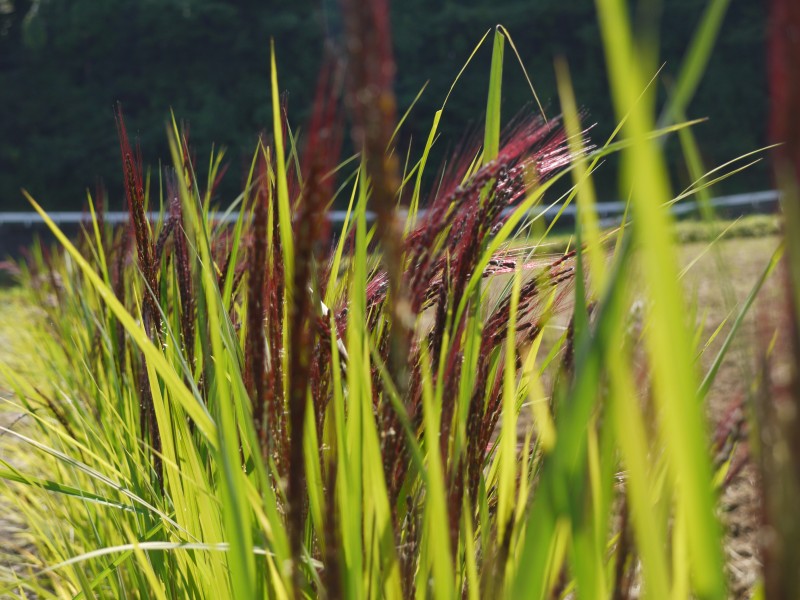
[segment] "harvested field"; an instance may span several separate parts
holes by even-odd
[[[698,318],[703,324],[703,339],[711,337],[721,322],[733,312],[729,322],[735,317],[737,305],[743,301],[764,269],[778,243],[776,236],[750,239],[737,239],[721,242],[717,256],[713,250],[703,256],[686,275],[686,283],[692,297],[696,298]],[[757,368],[757,358],[769,344],[773,333],[779,325],[784,302],[782,292],[783,273],[779,268],[766,282],[718,375],[709,397],[709,413],[713,426],[731,416],[745,399]],[[757,473],[755,466],[748,461],[726,487],[720,503],[721,517],[726,529],[726,555],[731,585],[731,598],[748,598],[760,571],[758,548],[760,509]],[[711,363],[724,338],[727,326],[709,346],[702,359],[705,368]],[[690,244],[683,248],[683,259],[688,263],[705,250],[706,244]],[[738,456],[744,459],[746,448],[742,447]]]

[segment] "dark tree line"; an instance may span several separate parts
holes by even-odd
[[[79,208],[96,177],[103,177],[114,205],[121,206],[121,181],[113,109],[118,100],[124,107],[132,134],[137,136],[150,166],[168,157],[164,132],[170,109],[190,124],[191,140],[202,165],[212,143],[228,148],[229,171],[220,193],[230,199],[240,187],[259,133],[270,129],[269,40],[275,38],[281,87],[288,91],[289,115],[295,126],[303,124],[326,39],[335,44],[340,32],[337,0],[236,0],[0,0],[0,210],[24,209],[20,188],[25,187],[50,208]],[[601,142],[613,128],[601,45],[592,0],[404,0],[393,5],[394,42],[398,64],[397,92],[400,111],[407,107],[427,80],[430,84],[408,120],[402,143],[420,147],[453,79],[479,39],[494,24],[503,23],[508,29],[549,115],[559,112],[552,64],[556,54],[568,58],[578,98],[596,125],[591,136]],[[732,0],[712,62],[688,116],[712,118],[696,130],[709,167],[765,144],[766,88],[764,69],[765,7],[760,1]],[[437,160],[481,127],[491,46],[486,43],[448,101]],[[659,17],[665,82],[675,75],[691,35],[706,3],[699,0],[671,0],[660,15],[637,14],[643,28]],[[527,84],[509,47],[506,56],[504,117],[509,119],[522,110],[536,110]],[[765,188],[770,184],[764,170],[755,169],[726,183],[725,191]],[[614,178],[600,174],[601,198],[616,198]],[[676,179],[686,183],[676,147],[671,149]]]

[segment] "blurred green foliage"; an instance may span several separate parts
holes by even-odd
[[[114,208],[122,205],[121,175],[113,115],[114,102],[121,101],[131,130],[141,142],[145,163],[155,167],[167,155],[165,127],[170,108],[191,126],[191,143],[203,162],[213,142],[228,147],[229,172],[219,194],[229,200],[241,184],[258,134],[269,126],[268,51],[270,37],[275,38],[282,86],[289,92],[288,107],[293,126],[302,125],[325,42],[338,39],[337,0],[236,0],[0,0],[0,211],[25,209],[20,186],[49,201],[49,208],[76,209],[83,205],[85,187],[94,187],[94,177],[103,177]],[[561,54],[569,61],[578,100],[588,114],[587,123],[597,123],[591,138],[601,143],[615,124],[609,101],[603,53],[592,0],[405,0],[393,3],[393,33],[400,74],[397,90],[400,109],[405,110],[427,80],[429,85],[409,119],[400,144],[421,147],[434,110],[440,107],[452,80],[486,30],[498,22],[507,26],[549,116],[558,112],[552,59]],[[764,70],[765,2],[732,1],[714,55],[688,117],[711,117],[696,130],[708,168],[766,143],[766,87]],[[459,92],[449,101],[440,130],[445,140],[465,140],[481,129],[491,48],[485,46],[459,82]],[[662,96],[679,64],[705,3],[697,0],[671,0],[666,14],[637,14],[641,32],[658,27],[663,53],[654,63],[664,62]],[[504,85],[503,122],[523,110],[536,111],[528,84],[509,56]],[[765,169],[756,168],[723,184],[718,192],[764,189],[771,185]],[[616,181],[602,171],[597,176],[600,200],[613,199]],[[678,184],[687,183],[676,143],[669,150]],[[442,160],[452,148],[440,147],[433,159]]]

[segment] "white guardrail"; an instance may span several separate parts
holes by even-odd
[[[744,208],[757,212],[764,212],[775,208],[780,198],[779,192],[774,190],[760,191],[713,198],[711,202],[714,208]],[[36,212],[0,212],[0,226],[15,225],[29,227],[43,223],[42,219]],[[88,213],[82,212],[52,211],[47,214],[57,224],[80,224],[88,221]],[[625,209],[625,202],[608,202],[596,204],[598,216],[604,220],[622,216]],[[671,209],[674,214],[679,215],[690,213],[698,210],[698,202],[679,202],[673,205]],[[105,212],[104,219],[106,223],[117,224],[127,222],[129,216],[127,212],[119,211]],[[346,211],[334,210],[329,212],[329,218],[332,223],[343,223],[346,215]],[[217,221],[232,222],[238,218],[238,212],[223,213],[218,214]],[[553,206],[544,209],[545,218],[553,218],[562,207]],[[576,212],[576,206],[572,204],[563,209],[563,215],[574,217]],[[155,221],[157,213],[151,213],[150,218]],[[368,211],[367,218],[371,219],[375,216]],[[543,208],[539,207],[535,210],[538,215]],[[425,212],[421,209],[420,214]]]

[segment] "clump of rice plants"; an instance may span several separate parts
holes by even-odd
[[[578,121],[565,70],[560,69],[564,121],[525,114],[503,127],[500,104],[506,31],[495,31],[484,139],[455,154],[430,193],[425,191],[428,154],[436,136],[440,110],[419,159],[400,165],[386,2],[343,2],[348,64],[324,63],[306,133],[296,136],[280,97],[275,52],[271,64],[273,130],[257,146],[243,193],[222,213],[215,206],[215,188],[223,172],[223,154],[216,153],[202,177],[187,136],[173,121],[168,129],[172,167],[148,174],[118,111],[117,120],[130,223],[117,231],[103,223],[103,194],[91,197],[85,234],[73,245],[30,197],[63,246],[63,252],[35,248],[21,276],[25,291],[43,314],[34,331],[42,381],[10,373],[17,409],[30,416],[29,433],[2,428],[38,456],[34,468],[23,471],[6,462],[0,471],[37,544],[28,569],[0,591],[47,596],[269,598],[328,597],[547,597],[568,595],[629,597],[635,582],[653,596],[725,597],[720,529],[714,513],[715,482],[701,404],[715,373],[700,383],[671,246],[668,185],[655,138],[686,125],[656,127],[638,95],[649,89],[640,64],[623,81],[620,64],[636,55],[623,38],[608,34],[610,70],[624,136],[595,149]],[[572,175],[581,215],[578,248],[554,255],[514,242],[543,216],[537,209],[555,181]],[[619,150],[627,160],[633,219],[606,241],[591,217],[591,171],[602,157]],[[639,339],[630,335],[628,309],[635,293],[649,297],[647,325]],[[335,201],[348,204],[346,220],[334,236],[326,215]],[[631,32],[624,15],[610,6],[600,10],[604,26],[616,18],[615,31]],[[341,157],[347,114],[358,155]],[[644,282],[626,277],[637,263]]]

